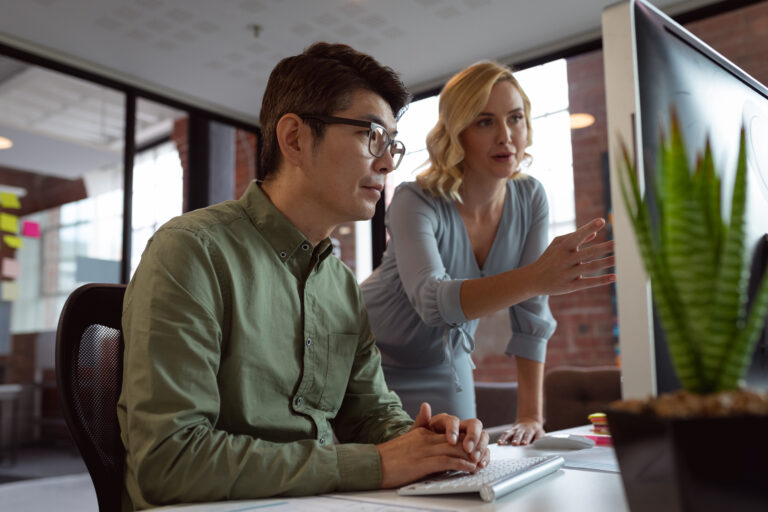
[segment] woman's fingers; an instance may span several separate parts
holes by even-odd
[[[587,261],[601,257],[610,254],[614,252],[614,241],[608,241],[606,242],[601,242],[579,250],[578,257],[581,261]]]
[[[566,293],[578,291],[594,287],[606,285],[616,281],[616,274],[605,274],[591,277],[580,277],[574,280],[571,285],[569,290]]]
[[[606,224],[604,219],[600,218],[596,218],[585,224],[567,236],[570,248],[575,249],[591,240],[595,238],[597,232],[601,230]]]
[[[511,428],[503,433],[498,440],[498,444],[525,445],[529,444],[539,437],[544,434],[541,422],[532,420],[524,420],[519,423],[514,424]]]
[[[605,269],[610,268],[615,266],[615,256],[609,256],[609,257],[593,260],[586,263],[583,263],[580,265],[578,270],[579,274],[591,274]]]
[[[499,445],[512,444],[513,439],[517,431],[517,425],[516,425],[502,433],[497,442]]]
[[[540,285],[541,294],[550,295],[557,295],[609,284],[616,280],[615,274],[593,275],[615,266],[614,249],[614,241],[607,241],[593,244],[582,248],[581,246],[593,240],[605,225],[605,220],[598,218],[582,226],[572,233],[555,238],[536,263],[537,269],[536,282]]]

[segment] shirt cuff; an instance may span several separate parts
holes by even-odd
[[[460,294],[463,279],[455,279],[443,281],[438,283],[438,308],[440,315],[445,322],[452,325],[465,323],[467,320],[462,308]]]
[[[505,353],[511,356],[517,356],[536,361],[541,362],[545,361],[546,354],[547,338],[544,338],[523,333],[514,333],[507,346]]]
[[[361,491],[377,489],[381,488],[381,463],[379,454],[375,444],[338,444],[336,448],[340,479],[338,491]]]

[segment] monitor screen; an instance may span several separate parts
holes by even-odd
[[[766,267],[768,218],[768,90],[696,37],[649,4],[636,0],[607,8],[603,18],[607,105],[613,201],[617,260],[617,297],[620,347],[625,381],[623,392],[627,398],[673,390],[680,387],[672,366],[663,333],[655,315],[649,285],[642,270],[637,250],[616,183],[620,153],[618,138],[632,142],[635,160],[644,177],[646,195],[652,203],[659,140],[663,133],[669,133],[670,107],[676,109],[687,149],[689,163],[693,163],[708,137],[711,143],[715,168],[722,176],[722,210],[729,212],[739,146],[739,129],[743,124],[746,130],[748,158],[747,256],[753,270],[751,292],[755,289],[757,275]],[[768,342],[764,329],[746,380],[750,387],[768,389]]]

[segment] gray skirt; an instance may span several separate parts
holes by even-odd
[[[455,365],[458,378],[463,390],[457,392],[450,366],[447,362],[440,365],[424,368],[403,368],[382,366],[388,387],[398,395],[402,401],[404,410],[414,418],[418,413],[422,402],[428,402],[431,406],[432,414],[446,413],[454,415],[462,420],[476,417],[474,382],[469,354],[463,352],[456,354]]]

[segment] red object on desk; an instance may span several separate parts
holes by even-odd
[[[593,434],[582,434],[583,436],[595,441],[596,445],[601,446],[613,446],[611,435]]]

